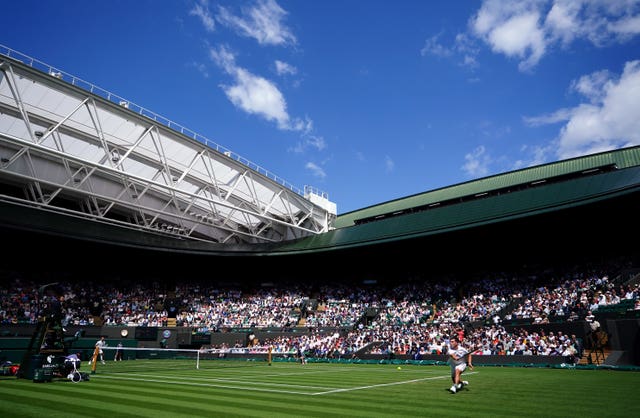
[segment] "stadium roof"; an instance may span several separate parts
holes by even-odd
[[[534,226],[540,219],[553,220],[555,228],[572,223],[571,232],[581,227],[574,214],[590,215],[603,213],[615,219],[618,230],[627,221],[634,231],[640,193],[640,147],[636,146],[569,159],[478,179],[390,201],[337,216],[331,202],[300,194],[258,169],[235,159],[229,152],[201,144],[202,138],[190,138],[168,121],[160,121],[144,109],[131,109],[132,104],[102,96],[94,88],[78,87],[84,81],[73,78],[68,84],[57,71],[42,72],[25,63],[6,57],[0,67],[0,111],[0,228],[5,232],[14,231],[13,240],[35,241],[22,236],[24,231],[121,247],[186,254],[225,256],[266,256],[332,253],[338,250],[365,249],[435,237],[439,244],[459,231],[482,231],[489,225],[494,232],[519,219]],[[59,206],[53,204],[57,195],[65,198]],[[587,229],[595,230],[596,224],[587,222]]]
[[[11,204],[0,201],[0,221],[5,227],[20,224],[23,229],[70,238],[167,253],[224,256],[252,256],[309,255],[342,253],[374,258],[381,253],[410,251],[417,245],[422,248],[438,248],[441,254],[452,251],[478,252],[478,247],[493,241],[518,242],[521,251],[527,251],[523,245],[530,241],[552,238],[543,245],[550,250],[552,245],[563,246],[558,237],[569,237],[572,246],[587,244],[590,239],[601,240],[609,234],[619,241],[619,235],[634,234],[639,225],[635,221],[640,205],[640,146],[586,156],[507,173],[432,191],[345,214],[338,222],[342,226],[321,234],[275,244],[232,245],[167,238],[126,228]],[[470,248],[464,249],[460,241],[469,241]],[[530,236],[528,241],[513,235]]]
[[[640,165],[640,147],[634,147],[613,151],[600,153],[527,168],[502,174],[495,175],[426,192],[413,195],[353,211],[339,216],[335,223],[335,228],[340,228],[354,225],[368,219],[380,217],[380,215],[410,212],[418,208],[437,205],[446,202],[464,201],[478,197],[483,197],[485,193],[494,195],[499,194],[501,190],[517,188],[528,188],[534,185],[548,184],[553,181],[575,178],[588,174],[617,169],[622,169]]]
[[[107,223],[176,241],[201,241],[229,246],[290,240],[329,230],[337,210],[325,194],[305,185],[304,192],[262,168],[192,131],[85,81],[0,45],[0,199],[3,203],[24,206],[42,212],[52,212],[85,219],[94,226]],[[17,226],[19,219],[7,219],[8,224]]]
[[[447,187],[368,207],[339,216],[335,223],[336,229],[326,233],[291,242],[284,242],[276,251],[315,251],[354,247],[429,236],[553,212],[588,205],[626,195],[636,196],[640,190],[640,147],[630,147],[551,163],[488,177]]]

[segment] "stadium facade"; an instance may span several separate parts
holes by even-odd
[[[5,260],[27,268],[62,265],[66,268],[103,266],[110,268],[163,272],[190,271],[230,272],[237,277],[290,277],[311,280],[343,275],[363,279],[399,279],[415,273],[469,272],[550,262],[569,263],[579,260],[597,261],[622,256],[638,259],[640,192],[640,147],[628,147],[512,171],[417,194],[338,215],[335,204],[325,194],[307,186],[302,191],[247,160],[193,132],[113,94],[34,59],[0,46],[0,230],[5,241]]]
[[[195,133],[111,93],[57,69],[4,47],[0,56],[0,223],[18,242],[25,232],[63,237],[72,241],[89,241],[103,246],[208,256],[286,256],[340,253],[349,258],[372,252],[410,254],[409,248],[419,246],[440,260],[442,254],[473,254],[488,243],[496,252],[510,249],[514,240],[528,253],[539,245],[552,246],[560,236],[573,243],[569,247],[617,245],[617,232],[633,233],[637,227],[632,214],[637,212],[637,196],[640,184],[640,148],[631,147],[528,168],[421,193],[336,216],[336,205],[326,195],[306,186],[303,193],[276,176]]]

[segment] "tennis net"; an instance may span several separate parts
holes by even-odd
[[[243,367],[253,365],[257,362],[270,362],[269,347],[263,347],[195,350],[197,349],[140,348],[124,347],[120,348],[114,347],[103,347],[105,361],[103,363],[98,356],[95,367],[95,372],[100,373],[107,372],[111,373],[162,370],[206,369],[226,367]],[[121,350],[121,360],[115,360],[115,350]],[[94,367],[90,361],[88,368]]]

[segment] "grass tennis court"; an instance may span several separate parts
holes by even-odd
[[[455,395],[448,392],[450,385],[449,368],[445,366],[406,365],[374,364],[293,363],[275,362],[270,366],[265,362],[233,360],[203,360],[197,370],[194,360],[163,360],[153,359],[100,363],[96,373],[90,376],[90,381],[76,383],[61,379],[46,383],[35,383],[30,380],[7,377],[0,378],[0,416],[7,417],[305,417],[572,417],[625,417],[640,416],[640,373],[632,371],[504,367],[480,367],[464,374],[471,385]],[[86,361],[80,369],[89,372]]]

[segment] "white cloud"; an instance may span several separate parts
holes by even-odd
[[[305,166],[306,169],[311,171],[314,176],[323,179],[326,177],[326,173],[323,169],[323,168],[312,162],[307,162]]]
[[[278,75],[285,75],[287,74],[294,75],[297,73],[297,68],[285,62],[278,60],[275,61],[276,71]]]
[[[268,121],[276,123],[278,129],[300,132],[303,140],[293,148],[294,152],[301,153],[308,149],[322,151],[328,146],[322,137],[309,135],[313,128],[313,121],[309,118],[291,118],[287,110],[287,103],[283,94],[274,82],[251,72],[237,64],[235,54],[226,46],[210,47],[209,54],[213,62],[232,78],[232,83],[219,85],[235,107],[249,114],[256,115]],[[287,12],[281,8],[275,0],[257,0],[251,7],[243,8],[240,15],[235,15],[227,8],[219,6],[215,18],[218,23],[234,30],[242,36],[253,38],[261,45],[296,45],[297,39],[283,22]],[[199,0],[189,13],[199,17],[208,32],[216,28],[209,9],[208,0]],[[278,75],[296,75],[299,69],[286,62],[275,59],[275,68]],[[314,163],[308,162],[305,167],[313,172],[314,177],[323,178],[327,175],[322,168]],[[207,77],[206,67],[193,65]]]
[[[287,129],[289,125],[289,118],[286,108],[286,102],[282,94],[274,84],[265,78],[257,76],[242,68],[237,68],[234,74],[236,84],[229,86],[224,86],[223,88],[227,96],[234,105],[249,113],[261,115],[268,120],[277,122],[279,128],[283,129]]]
[[[209,75],[207,67],[204,64],[196,62],[193,62],[186,64],[188,68],[189,67],[195,68],[195,69],[202,74],[204,78],[209,78]]]
[[[318,151],[324,150],[327,146],[326,142],[323,137],[320,137],[312,135],[306,135],[301,142],[297,143],[295,147],[290,149],[295,153],[304,153],[307,149],[312,148]],[[311,128],[308,129],[311,130]]]
[[[565,46],[569,44],[578,36],[580,30],[576,23],[579,19],[578,15],[580,6],[580,2],[555,2],[546,17],[545,24],[552,38],[558,40]]]
[[[385,158],[384,162],[385,166],[385,171],[387,172],[391,172],[393,171],[395,167],[395,163],[393,159],[390,156],[386,155],[385,154]]]
[[[455,36],[454,46],[450,48],[442,44],[439,40],[442,34],[439,34],[427,39],[423,47],[420,52],[422,56],[431,55],[444,58],[453,56],[460,59],[459,64],[465,67],[472,68],[477,67],[477,61],[476,57],[478,53],[478,48],[474,45],[474,41],[470,37],[463,33],[460,33]]]
[[[305,117],[305,119],[295,118],[291,121],[290,127],[288,129],[301,132],[304,134],[307,134],[313,130],[313,121],[309,117]]]
[[[211,32],[215,32],[215,22],[212,16],[208,7],[208,0],[199,0],[189,12],[189,15],[197,16],[200,20],[205,28],[206,31]]]
[[[546,50],[544,31],[540,26],[540,12],[536,9],[541,2],[537,1],[508,2],[493,0],[489,0],[484,2],[477,14],[470,22],[475,35],[486,41],[494,52],[505,54],[506,56],[520,59],[520,69],[526,70],[536,65]]]
[[[608,29],[612,32],[620,35],[624,37],[628,36],[632,36],[640,33],[640,16],[629,16],[619,20],[608,25]]]
[[[550,114],[532,117],[523,117],[525,124],[531,126],[539,126],[543,125],[559,123],[569,119],[573,109],[560,109]]]
[[[592,74],[580,77],[577,81],[573,81],[570,88],[583,95],[592,103],[602,102],[606,93],[606,84],[610,82],[612,75],[608,70],[603,70],[592,73]]]
[[[529,156],[528,160],[518,160],[511,164],[510,170],[516,170],[521,169],[527,167],[535,166],[543,164],[547,162],[549,154],[553,151],[552,145],[540,146],[533,146],[523,145],[521,148],[521,152]]]
[[[421,51],[421,55],[425,56],[429,54],[436,56],[443,57],[447,57],[452,55],[454,51],[438,42],[441,34],[437,34],[426,40],[424,45]]]
[[[216,17],[218,22],[235,30],[242,36],[253,38],[261,45],[295,45],[297,41],[295,37],[283,21],[287,14],[285,10],[281,8],[275,0],[257,0],[254,6],[242,9],[242,16],[237,16],[231,13],[227,8],[220,5]]]
[[[226,72],[230,74],[234,73],[236,66],[235,60],[235,56],[226,46],[221,46],[216,49],[210,49],[210,56],[215,63],[219,66]]]
[[[472,68],[477,67],[477,57],[479,50],[475,43],[473,39],[466,34],[461,33],[456,35],[455,40],[455,48],[458,53],[462,56],[462,60],[461,64],[466,67]]]
[[[536,65],[545,52],[545,45],[543,32],[538,26],[539,17],[537,13],[529,13],[518,16],[515,16],[504,22],[504,24],[492,31],[489,35],[489,39],[494,50],[511,57],[517,57],[522,59],[519,66],[521,70],[526,70]]]
[[[469,21],[471,33],[488,44],[492,51],[519,60],[519,68],[523,71],[529,70],[537,65],[542,58],[557,44],[565,48],[575,40],[587,40],[597,47],[613,42],[623,42],[640,33],[640,1],[632,0],[485,0],[478,11]]]
[[[561,109],[551,114],[525,119],[529,124],[536,125],[565,122],[558,135],[556,154],[559,160],[587,154],[640,144],[640,59],[626,63],[621,76],[617,79],[609,72],[601,71],[585,76],[572,83],[572,89],[589,101],[570,109]]]
[[[235,106],[248,113],[258,115],[269,121],[275,121],[279,129],[307,132],[311,125],[310,120],[291,119],[287,112],[287,106],[285,98],[274,83],[262,77],[253,74],[244,68],[237,66],[234,55],[227,47],[221,46],[210,50],[210,55],[213,61],[234,78],[235,83],[231,85],[225,85],[221,86],[228,98]]]
[[[467,173],[467,175],[474,178],[486,176],[489,171],[488,168],[491,162],[491,157],[487,154],[484,146],[479,146],[470,153],[465,154],[465,163],[462,167],[463,171]]]

